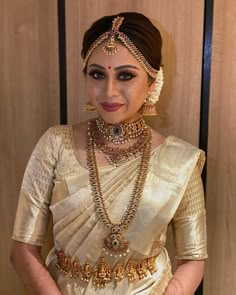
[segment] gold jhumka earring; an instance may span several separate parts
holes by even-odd
[[[90,101],[86,102],[86,103],[84,107],[84,111],[89,113],[93,113],[97,111],[96,110],[94,106],[92,105]]]
[[[143,105],[140,110],[140,113],[145,116],[150,116],[157,115],[155,105],[159,99],[160,93],[162,89],[164,81],[163,80],[163,71],[161,67],[157,74],[154,83],[155,83],[154,88],[152,91],[148,91],[146,95],[146,98]]]
[[[149,102],[148,103],[148,99],[149,91],[147,94],[147,97],[143,105],[140,110],[140,113],[144,116],[156,116],[157,114],[157,112],[154,104]]]

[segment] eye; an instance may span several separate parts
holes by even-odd
[[[132,74],[134,73],[128,72],[123,72],[118,75],[118,79],[124,81],[128,81],[135,77],[137,75]]]
[[[90,72],[89,73],[88,75],[92,77],[92,78],[96,80],[103,79],[104,78],[104,74],[102,72],[95,70],[94,70]]]

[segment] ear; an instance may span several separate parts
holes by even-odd
[[[151,92],[154,90],[155,86],[156,79],[152,78],[149,77],[149,84],[148,91]]]

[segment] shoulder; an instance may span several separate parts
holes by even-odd
[[[71,146],[71,142],[72,126],[70,125],[56,125],[48,128],[43,134],[39,140],[39,144],[40,142],[42,143],[46,146],[56,149],[60,148],[62,146]]]
[[[180,138],[176,137],[172,135],[168,135],[170,136],[166,137],[167,145],[168,149],[171,150],[173,150],[172,149],[180,152],[181,151],[200,151],[200,149],[194,145]]]
[[[175,167],[175,169],[178,169],[178,167],[184,167],[186,168],[190,166],[194,166],[197,164],[198,167],[201,172],[204,165],[205,159],[205,152],[194,145],[172,135],[171,135],[167,137],[166,137],[159,152],[159,158],[165,167]]]
[[[85,122],[73,125],[58,125],[50,127],[45,133],[49,140],[53,141],[54,145],[56,145],[59,150],[62,148],[71,149],[78,148],[80,149],[84,144],[88,126],[88,121]]]
[[[78,135],[80,137],[85,135],[87,131],[88,127],[88,121],[87,121],[77,124],[71,126],[71,127],[73,131],[74,135]]]
[[[155,130],[152,129],[152,133],[153,135],[152,137],[153,147],[164,146],[164,148],[165,152],[169,153],[173,156],[179,157],[183,154],[201,153],[205,153],[197,147],[192,144],[172,135],[170,135],[166,137],[159,133]]]
[[[51,137],[56,136],[65,136],[69,133],[72,126],[70,125],[55,125],[50,127],[46,130],[45,134],[48,134],[48,136],[53,136]]]

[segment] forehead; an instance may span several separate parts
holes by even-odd
[[[106,55],[102,49],[104,45],[105,43],[106,45],[106,41],[104,41],[104,43],[100,44],[93,52],[91,56],[88,61],[88,66],[91,64],[95,63],[101,65],[105,67],[107,66],[115,67],[126,64],[133,65],[137,67],[139,69],[144,71],[143,67],[140,64],[136,59],[129,51],[127,48],[118,41],[116,41],[116,44],[118,48],[118,52],[114,55]]]

